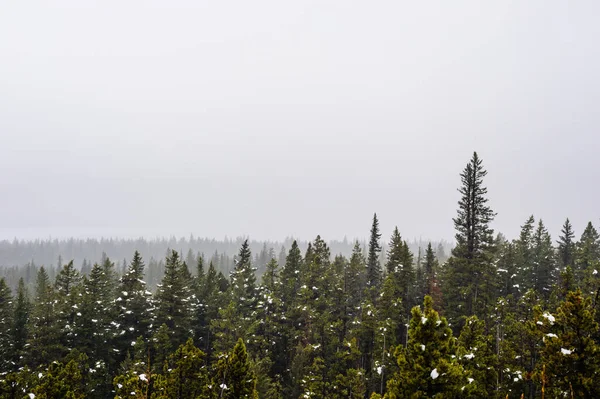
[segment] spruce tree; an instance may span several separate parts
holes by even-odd
[[[289,309],[294,301],[295,301],[300,287],[300,274],[302,266],[302,256],[296,240],[294,240],[285,260],[281,273],[281,280],[283,285],[282,292],[282,303],[285,309]]]
[[[352,253],[345,272],[344,281],[346,300],[346,323],[360,313],[359,309],[363,296],[363,292],[365,285],[365,271],[366,261],[359,243],[356,241],[353,248]]]
[[[517,270],[511,272],[510,276],[517,273],[518,279],[512,282],[513,288],[518,288],[515,292],[518,297],[519,288],[522,288],[522,293],[534,287],[535,274],[534,261],[534,239],[535,219],[532,214],[521,228],[519,238],[514,243],[514,253]],[[518,286],[514,287],[514,284],[518,284]],[[514,290],[508,289],[509,292]]]
[[[439,285],[438,275],[439,265],[438,260],[430,242],[429,242],[425,253],[424,274],[424,280],[425,278],[423,297],[427,295],[431,296],[434,302],[434,305],[441,309],[442,305],[442,294]]]
[[[191,335],[191,298],[192,294],[191,287],[192,282],[187,268],[184,262],[181,262],[178,252],[173,250],[166,259],[164,276],[157,290],[156,297],[156,324],[161,325],[165,323],[172,335],[173,345],[179,345],[185,342]]]
[[[475,315],[467,319],[458,339],[457,344],[456,356],[468,376],[468,383],[462,392],[461,397],[468,398],[492,398],[497,395],[498,387],[498,358],[495,352],[495,343],[492,337],[486,334],[485,329],[485,323],[477,318]]]
[[[562,227],[561,232],[562,235],[559,236],[557,252],[559,265],[561,271],[565,269],[568,266],[574,267],[575,253],[575,244],[574,240],[575,236],[572,226],[568,218],[567,218]]]
[[[379,224],[376,213],[374,215],[370,235],[367,263],[367,268],[366,285],[370,288],[378,289],[381,283],[382,275],[381,265],[379,261],[379,255],[382,249],[380,243],[381,234],[379,230]]]
[[[146,339],[150,336],[150,325],[152,321],[153,306],[151,298],[151,293],[147,291],[146,284],[144,280],[144,270],[145,266],[142,258],[139,252],[135,251],[131,262],[119,282],[119,290],[121,301],[118,301],[118,313],[117,320],[123,333],[118,335],[117,344],[119,363],[125,359],[132,343],[140,336]]]
[[[14,323],[13,318],[13,300],[10,289],[6,283],[5,278],[0,278],[0,375],[7,372],[12,368],[11,361],[13,357],[14,344],[12,339]]]
[[[591,222],[589,222],[586,227],[579,241],[576,246],[575,272],[577,276],[579,284],[581,284],[583,279],[587,272],[592,272],[600,267],[600,236]]]
[[[213,331],[215,348],[218,352],[222,352],[232,347],[237,339],[242,338],[254,349],[260,340],[256,333],[259,322],[257,308],[259,296],[256,281],[255,270],[252,266],[252,256],[247,239],[245,240],[235,260],[235,267],[230,277],[231,281],[229,293],[229,303],[219,311],[219,319],[211,321],[211,327]]]
[[[536,230],[533,237],[533,248],[532,271],[531,275],[532,281],[532,288],[536,290],[543,299],[547,300],[550,296],[552,288],[558,277],[556,272],[554,251],[550,235],[544,225],[542,220],[540,219]]]
[[[460,398],[461,390],[468,383],[461,366],[457,361],[455,354],[455,341],[445,318],[441,317],[432,307],[433,303],[431,297],[425,296],[423,311],[417,305],[412,309],[410,323],[408,343],[406,347],[398,346],[396,353],[398,370],[387,383],[387,391],[384,397],[389,399],[412,398]]]
[[[34,304],[31,315],[30,322],[30,337],[28,351],[28,364],[34,367],[44,364],[49,364],[54,361],[60,360],[64,353],[65,349],[61,344],[61,327],[57,322],[57,315],[55,303],[55,294],[49,278],[44,267],[40,267],[37,275]]]
[[[201,350],[194,346],[191,337],[186,343],[181,345],[175,352],[168,357],[167,361],[168,367],[165,369],[163,374],[157,374],[154,383],[154,393],[153,397],[166,399],[175,398],[205,398],[210,397],[210,393],[208,371],[204,359],[205,355]]]
[[[487,190],[482,181],[487,174],[481,160],[475,152],[472,158],[460,175],[462,184],[459,190],[461,197],[458,203],[459,207],[457,215],[453,220],[456,232],[456,245],[452,251],[452,256],[447,265],[448,274],[445,279],[445,291],[447,295],[447,314],[453,318],[463,315],[477,315],[481,317],[485,316],[487,308],[492,304],[495,299],[493,294],[494,290],[493,284],[495,273],[492,256],[494,243],[493,232],[489,225],[496,215],[488,205]]]
[[[12,362],[13,370],[23,365],[24,352],[29,336],[29,319],[31,310],[31,306],[27,290],[23,278],[20,278],[18,285],[14,312],[12,332]]]
[[[256,390],[256,378],[252,370],[252,366],[245,347],[244,343],[240,337],[235,345],[231,353],[225,355],[220,358],[216,366],[216,373],[212,384],[218,392],[218,397],[224,399],[258,399],[258,394]]]
[[[58,320],[61,330],[61,344],[69,350],[73,349],[77,343],[76,340],[75,324],[78,322],[77,318],[80,313],[79,304],[80,306],[81,278],[79,273],[75,268],[72,260],[63,266],[56,278],[55,285],[56,298],[57,300],[56,309],[58,313]]]
[[[113,370],[118,365],[114,362],[121,356],[118,349],[113,345],[114,339],[125,332],[117,321],[117,306],[122,300],[121,296],[115,299],[115,295],[117,290],[114,269],[114,264],[105,256],[102,265],[94,264],[88,278],[83,279],[83,291],[80,315],[76,324],[77,347],[90,358]]]
[[[545,344],[542,354],[542,360],[538,370],[538,376],[541,368],[545,367],[544,373],[546,389],[552,395],[558,396],[566,392],[572,392],[571,395],[577,398],[591,399],[600,397],[600,381],[598,377],[600,370],[600,347],[597,341],[599,327],[595,319],[595,310],[591,305],[591,300],[583,296],[580,290],[569,293],[552,318],[548,317],[552,322],[546,329],[544,340]]]
[[[413,264],[413,256],[405,240],[403,241],[397,227],[393,231],[389,246],[387,262],[386,264],[387,274],[393,277],[395,286],[397,290],[396,296],[402,300],[404,314],[407,315],[412,307],[416,304],[416,298],[417,294],[415,288],[415,272]]]

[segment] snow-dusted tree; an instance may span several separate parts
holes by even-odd
[[[166,258],[165,271],[164,276],[157,290],[156,297],[156,325],[166,324],[171,334],[173,341],[173,345],[179,345],[185,342],[192,335],[191,326],[191,322],[193,313],[192,282],[189,271],[184,262],[181,262],[179,255],[176,251],[171,251],[170,255]]]
[[[117,340],[117,348],[119,351],[119,363],[124,360],[129,350],[138,337],[148,338],[151,332],[149,327],[152,322],[153,306],[151,296],[153,295],[147,290],[147,286],[144,280],[144,269],[145,265],[139,252],[135,251],[133,258],[127,270],[120,280],[118,293],[121,300],[117,301],[118,312],[117,321],[120,331],[124,331],[124,333],[119,333]]]
[[[57,314],[55,304],[55,294],[47,273],[44,267],[40,267],[37,275],[34,304],[31,315],[30,322],[30,329],[31,333],[29,341],[28,351],[28,364],[33,367],[44,364],[48,364],[61,359],[64,353],[65,349],[61,344],[61,327],[57,321]]]
[[[4,278],[0,278],[0,375],[7,372],[12,368],[11,361],[13,357],[13,353],[12,330],[14,325],[13,320],[13,300],[10,289],[7,285]]]
[[[75,327],[80,311],[81,299],[80,295],[82,287],[81,284],[82,279],[80,274],[75,268],[72,260],[63,266],[56,278],[55,285],[56,299],[57,320],[61,329],[61,344],[69,350],[73,349],[77,345]]]
[[[463,370],[455,356],[455,341],[452,336],[452,332],[445,318],[439,316],[432,306],[433,302],[430,296],[425,296],[423,311],[416,305],[412,310],[410,323],[408,343],[406,347],[399,346],[397,350],[397,360],[399,369],[388,382],[385,397],[390,399],[411,398],[460,398],[461,388],[468,383]]]
[[[555,314],[546,316],[550,321],[550,325],[545,329],[544,346],[541,361],[538,365],[538,376],[545,366],[544,376],[546,389],[550,396],[558,397],[567,393],[577,398],[591,399],[600,397],[600,381],[598,377],[600,370],[600,347],[596,339],[599,328],[598,324],[595,320],[595,310],[591,304],[591,300],[583,295],[580,290],[569,292],[565,300],[558,308]]]

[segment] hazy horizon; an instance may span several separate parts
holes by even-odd
[[[499,214],[491,227],[513,239],[530,213],[544,220],[555,241],[566,216],[572,220],[577,239],[588,221],[599,224],[598,190],[600,94],[599,3],[548,1],[487,3],[465,2],[406,3],[389,1],[366,3],[300,1],[293,4],[275,1],[215,3],[180,1],[91,2],[70,0],[53,2],[12,2],[3,4],[0,18],[0,82],[0,167],[4,172],[0,189],[0,239],[76,236],[160,236],[238,237],[278,240],[291,236],[312,240],[318,233],[327,240],[368,237],[372,213],[377,212],[385,241],[396,224],[404,237],[453,241],[460,173],[475,150],[485,163],[491,208]]]

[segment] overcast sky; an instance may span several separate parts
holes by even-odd
[[[571,217],[578,237],[588,219],[599,224],[600,110],[600,1],[280,1],[72,1],[0,1],[0,238],[73,235],[188,234],[216,237],[246,235],[259,239],[312,238],[319,233],[326,238],[367,237],[373,211],[378,213],[386,241],[396,224],[406,238],[452,239],[460,172],[475,149],[485,162],[491,207],[499,213],[493,226],[512,238],[530,213],[545,220],[555,238],[565,217]]]

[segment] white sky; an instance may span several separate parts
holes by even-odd
[[[338,238],[367,236],[373,211],[379,214],[385,240],[397,224],[405,237],[452,238],[460,171],[476,149],[489,172],[487,183],[493,208],[499,213],[494,227],[512,238],[530,213],[545,219],[555,239],[565,217],[571,217],[578,236],[589,219],[598,225],[600,90],[599,2],[593,1],[442,1],[420,2],[396,1],[101,1],[0,1],[0,210],[0,238],[71,235],[190,234],[216,237],[246,235],[277,240],[286,236]]]

